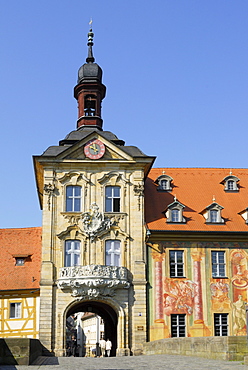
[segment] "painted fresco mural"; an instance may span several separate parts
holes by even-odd
[[[172,314],[186,314],[186,336],[214,336],[214,314],[223,313],[228,315],[228,335],[234,335],[239,336],[246,335],[246,309],[248,281],[248,243],[201,242],[201,243],[181,242],[148,243],[149,263],[150,267],[149,276],[149,298],[150,340],[166,338],[171,336],[170,321]],[[184,251],[184,277],[170,277],[169,254],[170,250],[177,250]],[[226,276],[222,278],[213,278],[212,273],[212,266],[211,251],[225,251]]]

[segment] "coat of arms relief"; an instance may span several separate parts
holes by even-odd
[[[77,226],[79,228],[79,232],[83,234],[90,239],[92,243],[96,238],[101,236],[109,231],[111,227],[119,230],[123,235],[127,236],[120,226],[120,221],[125,218],[125,214],[114,214],[110,216],[105,216],[104,213],[99,211],[99,206],[95,202],[90,205],[90,211],[79,214],[64,214],[64,218],[69,222],[70,226]]]

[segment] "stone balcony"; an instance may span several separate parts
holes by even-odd
[[[63,267],[59,269],[59,277],[57,281],[57,286],[65,292],[69,292],[72,296],[91,299],[99,297],[114,296],[117,289],[128,289],[132,280],[131,274],[127,268],[123,267],[99,265],[87,265],[85,266]]]

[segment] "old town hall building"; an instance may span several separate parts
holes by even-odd
[[[0,337],[21,337],[38,338],[47,349],[57,355],[64,355],[66,346],[66,319],[79,312],[93,313],[101,317],[104,323],[104,336],[112,341],[112,355],[141,354],[144,342],[173,337],[240,336],[246,335],[245,305],[247,301],[248,271],[248,200],[248,169],[170,168],[152,168],[155,157],[146,155],[136,146],[128,146],[113,133],[103,129],[101,106],[107,89],[102,82],[102,70],[95,62],[92,51],[93,34],[91,29],[88,35],[88,58],[78,72],[78,80],[73,92],[78,104],[78,114],[77,127],[55,146],[48,147],[43,154],[33,157],[38,196],[43,215],[42,228],[0,230],[1,245],[0,249],[4,259],[3,274],[0,279]],[[6,278],[10,267],[16,280]],[[26,277],[21,284],[17,282],[21,273]]]

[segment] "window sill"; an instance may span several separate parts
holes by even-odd
[[[207,222],[206,220],[205,224],[210,225],[225,225],[225,222],[219,221],[221,222],[208,222],[210,221]]]
[[[230,279],[226,276],[212,276],[213,279]]]
[[[184,221],[172,222],[174,221],[166,221],[167,224],[186,224],[186,222]]]
[[[127,213],[123,212],[119,211],[121,212],[113,212],[115,211],[112,212],[108,211],[107,213],[105,210],[104,215],[127,215]]]
[[[66,215],[71,214],[69,215],[78,214],[76,215],[83,213],[82,211],[65,211],[60,213],[63,215]]]

